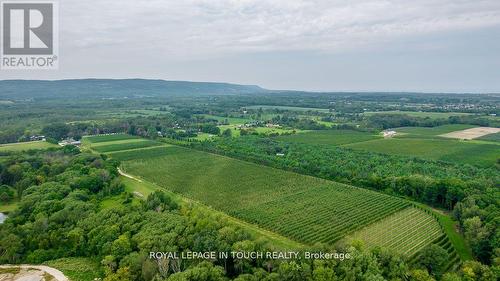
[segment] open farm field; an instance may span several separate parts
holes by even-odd
[[[475,165],[483,167],[489,167],[495,164],[500,154],[500,146],[495,144],[462,141],[447,139],[424,139],[402,138],[390,138],[363,142],[346,145],[346,147],[368,151],[394,155],[401,155],[419,157],[427,159],[437,160],[467,164]]]
[[[133,139],[137,139],[140,137],[124,134],[111,134],[109,135],[102,135],[94,136],[84,137],[84,140],[93,143],[97,143],[115,141],[126,140]]]
[[[0,144],[0,152],[16,152],[32,150],[37,150],[50,148],[55,147],[59,147],[55,144],[49,143],[45,141],[36,141],[32,142],[26,142],[7,144]]]
[[[166,156],[171,154],[169,150],[164,149],[172,145],[166,144],[162,145],[164,146],[146,148],[142,149],[138,149],[126,151],[117,151],[106,153],[114,159],[121,161],[128,161],[142,158],[143,157],[148,157],[153,155],[156,157]]]
[[[121,140],[108,142],[104,143],[100,143],[95,146],[91,144],[91,148],[96,151],[101,153],[105,153],[124,150],[144,148],[158,146],[160,146],[164,144],[159,142],[150,140],[140,139],[132,139],[130,140]]]
[[[172,146],[122,152],[117,152],[110,154],[113,159],[122,161],[123,171],[142,178],[176,193],[207,205],[236,217],[304,243],[311,244],[318,242],[333,243],[352,231],[358,230],[389,215],[407,207],[408,203],[404,200],[370,191],[328,181],[262,166],[211,154],[179,147]]]
[[[258,134],[267,135],[275,134],[279,135],[284,134],[296,132],[300,132],[302,130],[295,129],[297,130],[279,128],[257,127],[252,127],[254,128],[249,128],[246,130],[254,131],[258,133]],[[221,129],[219,130],[223,131],[229,129],[231,130],[233,138],[234,137],[238,137],[242,134],[240,134],[241,130],[236,127],[238,126],[230,125],[222,125],[218,127]]]
[[[500,128],[486,127],[477,127],[475,128],[467,129],[459,131],[456,131],[448,133],[441,135],[442,137],[460,139],[470,140],[478,138],[492,134],[500,133]]]
[[[323,130],[319,131],[309,131],[296,134],[293,135],[281,136],[276,139],[287,142],[293,142],[309,144],[332,145],[341,145],[360,142],[371,140],[379,139],[382,137],[366,132],[362,132],[350,130]]]
[[[496,134],[491,134],[481,137],[477,138],[477,140],[490,141],[496,142],[500,142],[500,133],[494,133]]]
[[[377,114],[396,114],[407,115],[413,117],[427,118],[434,119],[438,119],[442,118],[446,119],[452,116],[460,116],[471,115],[470,113],[452,112],[430,112],[410,111],[379,111],[375,112],[365,112],[364,115],[369,116]]]
[[[134,139],[129,139],[119,140],[107,142],[100,142],[91,144],[92,149],[93,148],[96,148],[105,146],[113,144],[113,145],[130,143],[134,143],[149,142],[150,140],[140,138],[136,138]]]
[[[472,128],[476,127],[472,125],[456,124],[452,124],[450,125],[445,125],[434,127],[405,127],[395,128],[394,130],[399,133],[398,137],[417,137],[421,138],[432,137],[438,137],[439,135],[448,133]]]

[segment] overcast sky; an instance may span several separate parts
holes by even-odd
[[[58,71],[0,71],[0,78],[51,79],[80,78],[159,78],[169,80],[214,81],[253,84],[272,89],[321,90],[334,91],[411,91],[434,92],[500,92],[500,0],[394,0],[352,1],[328,0],[148,0],[60,0],[60,66]]]

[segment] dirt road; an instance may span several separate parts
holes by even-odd
[[[117,168],[118,171],[120,175],[121,175],[128,178],[135,180],[139,182],[141,182],[143,181],[139,179],[124,172],[119,168]]]
[[[14,281],[18,280],[29,281],[40,281],[45,280],[46,274],[51,275],[55,280],[60,281],[70,281],[61,271],[47,266],[33,265],[0,265],[0,281]],[[3,269],[17,269],[21,269],[16,273],[1,273]]]

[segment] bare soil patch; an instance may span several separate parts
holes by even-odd
[[[27,265],[0,265],[0,281],[39,281],[68,281],[68,279],[63,273],[56,269],[47,266]]]
[[[498,133],[500,132],[500,128],[486,127],[476,127],[478,128],[473,128],[449,133],[440,135],[441,137],[452,138],[468,140],[476,139],[477,138],[491,134]]]

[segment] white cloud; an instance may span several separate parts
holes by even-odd
[[[261,51],[304,50],[331,52],[365,46],[375,46],[403,38],[429,34],[488,27],[500,24],[500,0],[467,1],[445,0],[417,0],[413,1],[401,0],[346,1],[334,0],[240,0],[132,0],[99,0],[91,1],[69,0],[61,3],[62,46],[71,49],[95,49],[105,52],[144,52],[185,58],[211,56]]]

